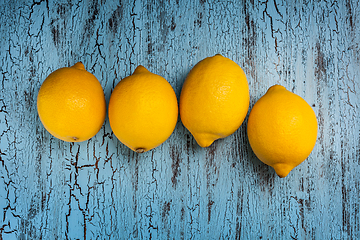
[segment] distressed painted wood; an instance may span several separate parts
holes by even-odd
[[[332,1],[208,1],[135,1],[86,0],[77,2],[48,0],[24,1],[0,1],[0,85],[0,239],[360,239],[360,185],[360,118],[359,114],[360,74],[360,6],[357,0]],[[113,134],[107,118],[99,133],[88,141],[80,143],[67,143],[54,138],[44,129],[37,115],[36,98],[40,86],[48,74],[57,69],[80,61],[100,80],[108,102],[113,87],[123,78],[131,74],[139,63],[166,78],[179,96],[185,76],[198,61],[218,53],[232,59],[244,69],[248,78],[252,105],[274,84],[280,84],[302,97],[313,107],[319,122],[319,132],[316,145],[309,158],[283,179],[278,178],[272,169],[259,161],[250,148],[246,134],[246,122],[230,137],[217,141],[207,149],[200,148],[179,120],[174,132],[166,142],[152,151],[138,155],[120,143]]]

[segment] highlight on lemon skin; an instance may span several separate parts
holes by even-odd
[[[234,133],[240,126],[244,120],[248,111],[249,105],[249,88],[245,73],[238,64],[228,58],[224,57],[217,53],[215,56],[206,58],[197,63],[191,70],[186,78],[181,91],[179,104],[181,120],[183,124],[190,132],[201,147],[209,147],[216,139],[224,138]]]
[[[160,145],[168,139],[174,130],[177,122],[178,114],[178,107],[176,95],[172,87],[165,78],[150,72],[144,67],[140,65],[135,70],[133,74],[123,79],[117,84],[112,93],[109,102],[108,113],[110,125],[114,134],[121,142],[132,150],[138,153],[144,153]]]
[[[46,130],[51,134],[57,138],[67,142],[81,142],[89,139],[96,135],[104,123],[106,112],[106,105],[104,93],[101,84],[94,75],[85,70],[83,63],[79,62],[71,67],[67,67],[61,68],[51,73],[42,84],[39,90],[37,98],[37,109],[39,117]]]
[[[249,115],[247,127],[247,132],[250,145],[256,156],[264,163],[274,168],[278,176],[282,178],[287,176],[291,170],[303,162],[311,153],[315,145],[317,137],[318,124],[315,113],[309,104],[301,97],[289,91],[285,87],[278,85],[274,85],[268,89],[265,95],[260,98],[254,105]]]

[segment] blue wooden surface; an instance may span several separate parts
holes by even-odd
[[[360,169],[360,118],[359,114],[360,74],[360,6],[357,0],[335,1],[282,1],[278,0],[254,1],[133,1],[85,0],[77,2],[48,0],[49,1],[0,1],[0,142],[0,239],[360,239],[359,185]],[[57,69],[80,61],[100,80],[108,102],[112,90],[119,81],[130,74],[140,64],[169,81],[178,96],[187,73],[199,60],[218,53],[232,59],[244,69],[249,81],[251,101],[250,107],[274,84],[280,84],[304,98],[313,108],[318,118],[319,128],[317,143],[309,158],[283,179],[278,178],[273,169],[260,162],[252,152],[246,136],[246,121],[232,136],[216,142],[208,148],[200,148],[179,120],[174,132],[166,142],[157,148],[144,154],[136,154],[119,142],[112,132],[107,118],[99,133],[88,141],[80,143],[65,143],[51,136],[43,127],[37,115],[36,98],[40,86],[48,74]]]

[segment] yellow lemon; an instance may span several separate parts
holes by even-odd
[[[180,115],[183,125],[191,132],[198,144],[202,147],[208,147],[217,139],[227,137],[237,130],[245,119],[249,105],[249,88],[245,73],[240,66],[230,59],[218,54],[212,57],[205,58],[194,66],[186,78],[181,91],[180,100]]]
[[[307,102],[299,96],[287,90],[283,86],[275,85],[268,89],[267,93],[258,100],[253,107],[249,115],[247,128],[248,138],[251,146],[256,156],[264,163],[274,168],[279,177],[286,177],[291,170],[305,160],[309,156],[315,145],[317,137],[317,132],[318,126],[316,116],[313,110]]]
[[[56,137],[64,141],[71,142],[79,142],[87,140],[94,136],[100,129],[104,122],[106,113],[106,104],[103,90],[99,82],[94,75],[86,71],[83,64],[80,62],[73,66],[61,68],[55,71],[48,76],[40,87],[37,99],[37,108],[40,119],[47,131]]]
[[[141,153],[145,152],[158,146],[168,139],[174,130],[177,121],[178,111],[177,99],[173,89],[166,79],[160,76],[150,72],[144,67],[140,65],[135,70],[133,74],[123,79],[117,84],[112,93],[110,98],[108,112],[110,125],[115,135],[121,142],[134,151]]]

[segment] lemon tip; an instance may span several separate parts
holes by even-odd
[[[279,164],[276,164],[272,166],[274,169],[277,175],[281,178],[285,178],[290,172],[290,171],[294,168],[286,164],[282,163],[277,163]]]
[[[80,61],[81,62],[78,62],[71,67],[82,70],[85,70],[85,68],[84,64]]]
[[[145,148],[137,148],[136,147],[135,152],[139,153],[143,153],[146,152]]]
[[[142,73],[144,73],[149,72],[144,66],[140,65],[135,69],[135,70],[133,74]]]
[[[204,148],[209,147],[213,142],[219,138],[220,137],[215,136],[211,134],[193,134],[194,137],[199,146],[203,147]]]

